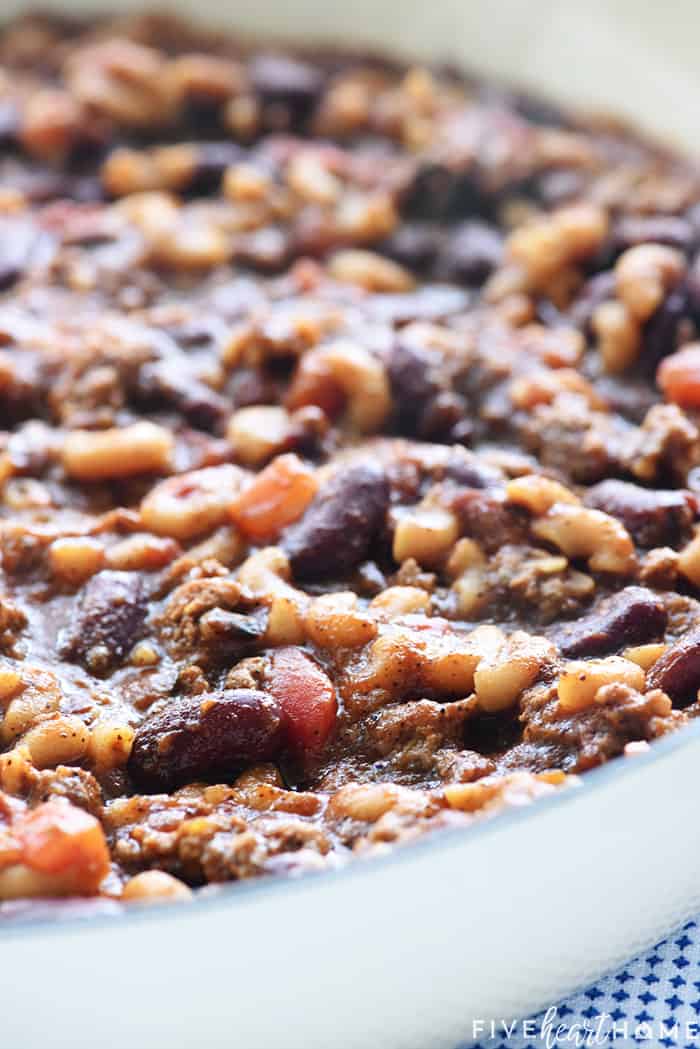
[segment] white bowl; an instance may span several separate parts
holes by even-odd
[[[700,758],[700,723],[657,743],[649,753],[590,772],[581,787],[487,822],[471,832],[444,832],[383,857],[294,881],[269,881],[228,886],[218,896],[131,912],[128,916],[49,923],[16,922],[3,929],[5,968],[1,997],[3,1045],[44,1049],[256,1049],[450,1049],[471,1039],[478,1021],[528,1016],[647,946],[700,908],[700,830],[697,817],[697,771]]]
[[[14,922],[3,929],[5,970],[0,997],[3,1045],[51,1049],[258,1049],[439,1049],[472,1039],[475,1021],[528,1015],[647,946],[700,905],[700,830],[696,803],[700,743],[700,723],[654,745],[650,753],[588,773],[581,788],[497,819],[471,832],[436,835],[384,858],[361,862],[337,873],[230,887],[188,905],[135,911],[124,917],[59,922]],[[265,0],[228,12],[209,0],[188,0],[172,7],[277,36],[365,41],[423,55],[450,57],[584,105],[607,105],[694,146],[695,102],[700,96],[693,0],[677,0],[672,9],[636,0],[556,0],[545,2],[438,0],[429,5],[397,0],[355,0],[348,6],[305,0],[291,6]],[[44,6],[85,10],[86,3],[53,3]],[[27,5],[4,0],[3,15]]]

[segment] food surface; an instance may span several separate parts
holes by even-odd
[[[446,67],[414,67],[379,56],[332,51],[284,52],[153,16],[85,23],[33,15],[5,26],[0,44],[0,900],[85,896],[110,901],[188,899],[193,888],[245,878],[328,869],[445,827],[462,827],[579,784],[579,774],[619,756],[632,757],[699,714],[700,662],[700,175],[694,165],[609,119],[585,119]]]

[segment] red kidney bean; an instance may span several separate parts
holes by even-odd
[[[415,346],[398,341],[392,348],[387,358],[387,370],[391,386],[393,400],[397,407],[397,423],[401,432],[409,433],[417,424],[424,412],[427,404],[439,392],[439,384],[431,374],[432,366],[429,354]]]
[[[279,703],[267,693],[251,689],[236,689],[205,693],[173,700],[159,712],[147,718],[137,730],[127,768],[138,788],[153,791],[166,791],[197,779],[221,775],[230,776],[243,767],[274,758],[280,747],[282,715]]]
[[[389,238],[381,244],[379,250],[404,266],[417,272],[425,272],[435,260],[443,235],[439,226],[429,223],[405,223]]]
[[[618,519],[623,523],[638,545],[647,548],[664,545],[677,545],[681,540],[684,532],[688,530],[695,516],[695,501],[691,493],[683,490],[660,490],[646,489],[631,483],[610,479],[593,486],[585,495],[586,505],[602,511]]]
[[[131,648],[139,636],[146,616],[147,604],[140,575],[132,572],[104,570],[94,575],[81,590],[70,624],[59,636],[58,651],[62,658],[83,660],[99,647],[104,650],[104,664],[113,664],[121,660]]]
[[[503,239],[496,228],[478,220],[471,220],[457,226],[451,234],[440,254],[438,265],[438,275],[446,279],[464,283],[470,286],[480,286],[500,263],[503,253]]]
[[[666,610],[658,595],[643,587],[631,586],[605,600],[590,614],[561,629],[557,639],[563,654],[569,657],[594,657],[614,652],[625,646],[645,643],[663,637],[668,618]]]
[[[687,634],[669,648],[650,669],[647,674],[647,685],[648,689],[659,688],[666,692],[677,705],[687,705],[695,700],[700,683],[700,628],[696,628]]]
[[[389,486],[383,469],[373,463],[364,463],[339,470],[319,491],[301,519],[286,530],[282,545],[289,557],[294,576],[299,579],[334,577],[345,574],[366,558],[372,542],[384,523],[389,500]]]
[[[316,101],[322,89],[324,78],[322,71],[317,67],[282,54],[257,54],[249,65],[248,72],[254,89],[259,95],[264,104],[278,104],[288,107],[295,116],[304,116]]]

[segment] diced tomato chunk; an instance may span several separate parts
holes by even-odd
[[[290,752],[296,757],[300,758],[316,756],[323,749],[335,726],[337,711],[337,701],[334,687],[327,675],[311,658],[298,648],[290,646],[278,649],[272,655],[271,691],[281,706],[283,714],[283,726]]]
[[[686,408],[700,408],[700,344],[694,344],[678,351],[665,358],[661,363],[657,371],[657,383],[668,400]]]
[[[243,490],[231,508],[231,514],[235,523],[247,536],[255,541],[266,541],[277,537],[284,528],[301,516],[315,494],[317,487],[314,471],[309,468],[293,453],[277,456],[255,479],[252,484]]]
[[[76,873],[76,883],[80,890],[85,892],[94,891],[109,870],[110,858],[102,827],[92,815],[62,799],[51,799],[19,817],[14,823],[11,831],[22,847],[22,862],[31,869],[48,875],[63,875],[73,868]]]

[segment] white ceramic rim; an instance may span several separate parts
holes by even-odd
[[[135,904],[124,905],[124,910],[108,914],[38,915],[0,916],[0,938],[47,933],[70,934],[120,923],[138,924],[166,918],[170,920],[184,911],[229,909],[251,897],[279,895],[305,889],[309,885],[331,881],[340,883],[350,878],[370,877],[375,870],[410,863],[415,856],[429,851],[443,853],[478,838],[482,839],[508,830],[513,824],[535,819],[544,811],[566,805],[583,791],[599,793],[612,787],[618,778],[640,773],[644,767],[661,762],[700,740],[700,719],[652,742],[648,752],[629,757],[619,756],[583,774],[577,787],[560,789],[523,807],[506,809],[470,827],[446,828],[428,832],[416,841],[394,847],[385,854],[351,859],[342,867],[290,877],[275,875],[217,884],[214,892],[196,891],[191,901]]]

